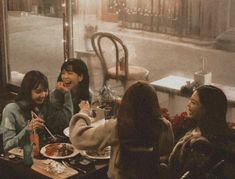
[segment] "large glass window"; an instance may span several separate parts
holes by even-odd
[[[129,64],[140,66],[144,67],[150,71],[149,82],[154,81],[170,75],[176,75],[191,78],[193,78],[194,73],[203,69],[212,73],[212,82],[230,86],[235,86],[234,74],[235,64],[234,32],[235,22],[234,14],[235,10],[235,2],[228,0],[126,0],[22,0],[18,1],[14,0],[8,0],[7,2],[8,46],[8,51],[9,67],[11,76],[10,80],[12,83],[19,84],[23,74],[32,69],[40,70],[48,76],[51,88],[54,86],[61,65],[64,59],[64,50],[63,46],[65,42],[63,35],[69,36],[73,49],[69,49],[75,53],[69,56],[81,57],[87,62],[91,78],[91,89],[98,89],[101,87],[103,74],[99,59],[94,57],[90,41],[92,34],[98,31],[108,32],[112,33],[122,39],[123,43],[127,46],[129,54]],[[107,44],[103,53],[108,57],[110,65],[113,62],[113,49]],[[67,12],[64,17],[62,13],[65,8],[73,13]],[[69,25],[70,31],[65,30]]]
[[[24,73],[31,69],[41,70],[47,75],[52,85],[54,85],[60,66],[64,59],[63,36],[63,20],[62,15],[64,4],[70,5],[73,13],[73,44],[76,57],[76,51],[87,50],[92,50],[90,42],[90,36],[97,31],[106,31],[114,34],[121,38],[128,48],[129,54],[129,63],[147,68],[150,72],[150,81],[154,81],[170,74],[177,74],[188,77],[193,77],[194,72],[201,70],[202,66],[202,58],[206,59],[206,70],[211,71],[213,82],[235,86],[235,82],[232,73],[228,73],[235,67],[234,62],[234,52],[230,52],[223,50],[218,50],[214,48],[216,38],[233,27],[235,23],[232,17],[235,4],[229,1],[224,2],[208,0],[203,1],[159,0],[103,0],[99,1],[95,0],[73,0],[69,1],[59,0],[26,0],[18,1],[11,0],[6,1],[8,9],[7,16],[9,46],[8,53],[11,78],[10,81],[17,84]],[[102,74],[99,60],[93,58],[89,68],[92,68],[93,73],[91,77],[95,81],[94,88],[101,83]],[[108,48],[106,54],[112,53]]]
[[[63,2],[59,0],[40,0],[36,1],[28,0],[21,1],[9,0],[7,3],[7,8],[8,40],[9,38],[8,47],[8,52],[10,71],[10,82],[14,84],[19,85],[23,76],[27,71],[32,70],[39,70],[47,75],[51,85],[50,86],[54,86],[58,74],[62,63],[64,59],[63,48],[63,31],[62,8],[61,3]]]
[[[103,31],[110,32],[121,38],[128,48],[129,54],[129,63],[147,68],[150,72],[150,82],[172,74],[193,78],[194,72],[202,70],[203,63],[201,59],[204,59],[204,67],[208,71],[212,72],[212,82],[235,86],[234,76],[231,72],[235,67],[234,57],[235,53],[216,49],[214,48],[216,38],[230,28],[232,19],[231,9],[234,9],[234,4],[230,4],[226,2],[206,0],[204,1],[196,1],[188,0],[186,1],[176,0],[103,0],[99,1],[93,0],[76,0],[74,3],[74,11],[73,15],[74,47],[75,52],[83,50],[91,50],[87,36],[97,31]],[[101,69],[97,64],[99,59],[93,60],[91,65],[96,74]],[[112,52],[108,47],[105,51],[106,55]],[[101,82],[98,80],[93,80],[97,83]]]

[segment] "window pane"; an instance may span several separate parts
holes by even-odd
[[[231,12],[229,13],[230,8],[234,9],[235,4],[221,3],[218,1],[201,1],[161,0],[104,0],[100,1],[94,0],[74,0],[73,7],[74,11],[73,15],[74,25],[74,46],[75,52],[81,50],[91,50],[91,46],[87,39],[90,33],[97,31],[111,32],[121,38],[128,48],[129,54],[129,64],[145,67],[150,71],[150,81],[154,81],[169,75],[178,75],[192,78],[195,72],[202,70],[203,66],[202,59],[204,59],[204,70],[212,72],[212,82],[235,86],[234,74],[230,72],[235,70],[235,54],[224,50],[217,50],[214,46],[214,42],[218,36],[227,30],[228,23],[234,24]],[[99,64],[98,59],[92,61],[94,78],[102,74]],[[105,54],[112,54],[112,49],[106,47]],[[94,79],[95,84],[100,84],[100,80]],[[113,61],[110,55],[109,62]]]
[[[50,83],[50,88],[53,88],[55,85],[56,79],[60,70],[60,67],[63,61],[63,42],[62,44],[63,34],[62,20],[61,9],[61,2],[59,1],[45,0],[47,1],[18,1],[8,0],[8,24],[9,46],[9,60],[11,75],[10,81],[15,84],[19,85],[22,78],[25,73],[30,70],[39,70],[45,74],[48,78]]]

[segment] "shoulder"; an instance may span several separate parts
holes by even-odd
[[[172,129],[172,125],[170,121],[163,117],[160,118],[160,119],[163,123],[164,128],[168,129]]]
[[[13,111],[18,110],[21,108],[15,103],[10,103],[6,105],[3,111],[3,112],[6,111]]]
[[[8,104],[7,104],[3,110],[2,117],[2,122],[8,125],[7,129],[8,128],[11,128],[10,125],[11,122],[8,121],[13,121],[17,120],[18,116],[20,116],[21,115],[20,108],[16,103],[10,103]]]
[[[117,125],[117,119],[110,119],[109,121],[105,122],[106,126],[111,130],[115,130]]]

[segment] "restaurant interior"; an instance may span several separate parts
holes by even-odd
[[[61,65],[67,58],[80,58],[87,64],[90,78],[90,88],[97,94],[107,86],[114,96],[121,98],[127,88],[136,81],[143,80],[150,84],[156,89],[161,107],[165,109],[172,119],[187,111],[187,104],[195,84],[212,84],[222,89],[227,96],[228,102],[227,122],[233,127],[235,123],[235,60],[235,1],[231,0],[99,0],[0,0],[0,103],[0,117],[4,107],[15,100],[25,73],[31,70],[39,70],[47,76],[50,90],[55,88]],[[61,177],[88,178],[106,178],[108,160],[89,160],[94,166],[75,168],[67,175]],[[19,165],[21,161],[9,159],[4,160],[2,156],[0,160],[0,166],[9,171],[13,168],[17,168],[16,173],[27,178],[45,178],[45,173],[27,169]],[[123,68],[128,70],[124,72],[134,79],[117,80],[113,78],[108,81],[105,70],[114,66],[114,75],[118,75],[116,71],[122,64],[121,57],[126,60]],[[94,35],[100,33],[108,36],[99,46],[92,42]],[[120,45],[116,46],[111,39],[116,39]],[[7,177],[8,174],[1,173],[1,168],[0,175]],[[50,178],[58,176],[46,175]]]

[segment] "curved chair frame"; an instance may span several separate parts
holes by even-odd
[[[128,50],[126,46],[122,41],[121,39],[114,35],[110,33],[104,32],[98,32],[94,34],[93,35],[91,39],[92,46],[95,52],[99,59],[100,59],[103,70],[104,79],[103,81],[103,85],[105,85],[109,79],[113,79],[120,80],[124,87],[125,89],[127,84],[128,78]],[[116,72],[115,76],[111,75],[108,70],[107,63],[106,65],[106,60],[103,53],[104,52],[101,46],[101,42],[103,39],[107,39],[111,41],[114,45],[115,47],[116,67],[115,65],[116,71]],[[123,49],[124,53],[124,58],[121,60],[125,60],[122,63],[124,70],[121,70],[120,68],[119,45]]]

